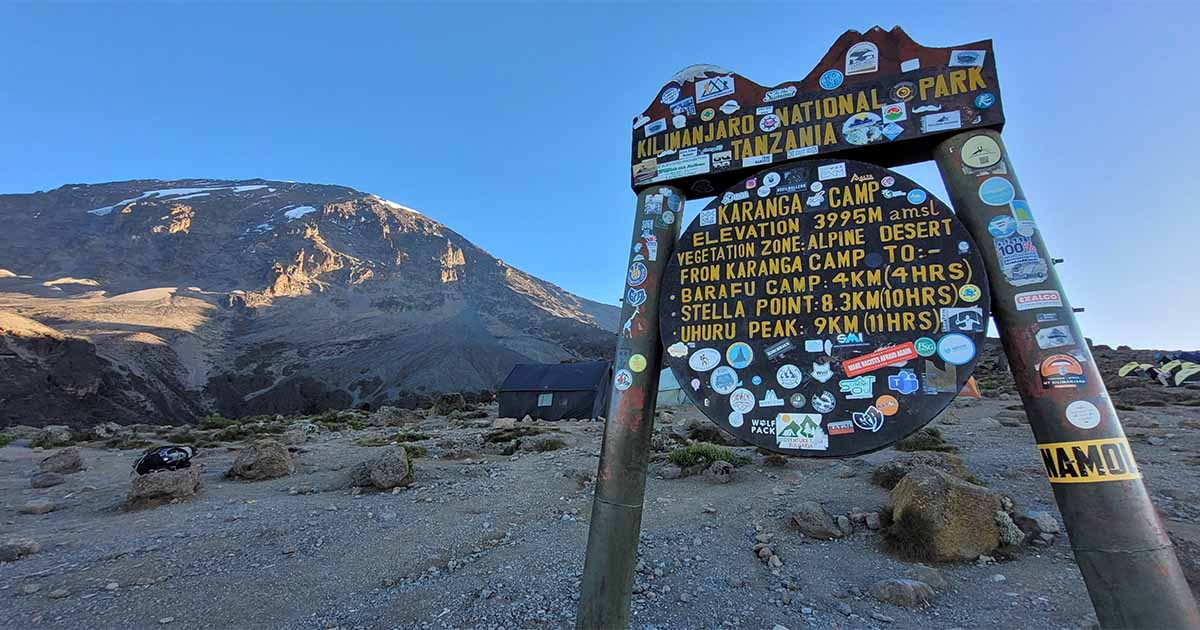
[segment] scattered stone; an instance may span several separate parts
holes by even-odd
[[[997,583],[1004,582],[1007,580],[1006,576],[1002,574],[994,574],[989,578],[993,583]]]
[[[24,584],[19,587],[18,593],[22,595],[31,595],[36,593],[41,590],[41,584],[31,583],[29,584]]]
[[[1167,444],[1167,441],[1160,437],[1152,436],[1146,438],[1146,443],[1153,446],[1162,446]]]
[[[434,415],[447,416],[456,411],[462,412],[472,410],[461,393],[450,393],[441,395],[436,402],[433,408]]]
[[[706,418],[690,416],[676,421],[671,426],[671,432],[673,437],[680,441],[699,441],[717,444],[736,445],[741,444],[740,440],[726,435],[713,423]]]
[[[51,599],[63,599],[69,596],[70,592],[64,588],[60,588],[49,592],[47,596]]]
[[[843,537],[843,533],[838,527],[832,516],[818,503],[810,501],[804,501],[799,504],[791,517],[791,523],[804,534],[811,537],[821,539],[833,539]]]
[[[27,500],[19,509],[20,513],[37,515],[49,513],[55,510],[56,506],[53,500],[44,498]]]
[[[56,472],[42,472],[34,475],[30,480],[31,488],[47,488],[56,486],[65,483],[66,479],[64,475]]]
[[[922,582],[928,585],[936,591],[941,591],[947,589],[949,585],[948,582],[941,572],[934,568],[923,565],[915,565],[907,571],[908,576],[915,580]]]
[[[309,440],[309,434],[300,429],[290,429],[281,434],[280,441],[285,445],[296,445],[303,444]]]
[[[887,462],[880,464],[873,470],[871,480],[874,484],[889,490],[893,489],[903,478],[917,466],[924,465],[940,470],[961,479],[967,478],[969,473],[962,464],[961,459],[957,456],[949,453],[937,452],[918,451],[899,456]]]
[[[32,439],[31,445],[34,447],[51,448],[70,445],[74,439],[73,434],[69,427],[62,425],[52,425],[42,428]]]
[[[163,470],[135,476],[131,483],[130,490],[125,504],[129,508],[147,507],[162,502],[190,497],[196,494],[201,486],[200,472],[198,465],[176,470]]]
[[[851,478],[857,475],[857,470],[853,467],[846,464],[838,464],[833,467],[833,473],[836,478]]]
[[[995,512],[994,516],[998,529],[1000,542],[1004,545],[1018,545],[1025,539],[1025,535],[1016,524],[1008,513],[1002,509]]]
[[[908,608],[918,608],[929,604],[934,598],[934,590],[927,584],[921,581],[898,578],[877,581],[868,588],[872,596],[881,601]]]
[[[381,490],[389,490],[399,487],[407,486],[413,483],[411,464],[404,448],[397,446],[385,448],[379,455],[372,459],[358,464],[351,472],[353,487],[374,487]]]
[[[163,625],[169,624],[174,622],[176,618],[172,617],[165,617],[159,619],[158,622]]]
[[[994,514],[1001,509],[1000,496],[992,490],[969,483],[935,468],[919,464],[894,487],[890,495],[894,523],[888,534],[895,539],[903,539],[908,550],[918,550],[930,559],[940,561],[974,559],[997,548],[1000,543],[1000,533]]]
[[[492,422],[491,429],[512,429],[516,427],[516,419],[512,418],[497,418]]]
[[[726,484],[733,480],[735,468],[733,464],[722,460],[716,460],[705,470],[704,475],[706,479],[712,483],[721,484]]]
[[[854,529],[850,519],[846,516],[842,515],[837,515],[835,518],[836,525],[843,535],[848,536],[853,534]]]
[[[413,410],[394,407],[385,405],[380,407],[368,417],[367,421],[369,425],[378,426],[386,426],[393,427],[418,422],[421,418],[419,414]]]
[[[79,447],[72,446],[58,451],[42,460],[39,464],[40,471],[45,472],[52,472],[64,474],[70,474],[84,470],[84,465]]]
[[[108,591],[115,591],[119,589],[119,584],[116,582],[109,582],[105,584],[104,589]]]
[[[289,452],[284,446],[275,440],[264,439],[257,441],[242,449],[239,453],[233,465],[225,475],[229,478],[248,480],[258,480],[276,478],[291,475],[294,471],[294,465]]]
[[[836,607],[837,611],[845,616],[850,616],[853,612],[851,606],[844,602],[837,602]]]
[[[1027,515],[1034,520],[1039,531],[1048,534],[1055,534],[1061,531],[1059,523],[1053,515],[1045,511],[1034,511]]]
[[[865,521],[866,526],[873,531],[881,529],[882,525],[881,517],[878,512],[872,512],[867,514]]]
[[[89,429],[88,434],[89,438],[93,440],[106,440],[131,433],[128,428],[113,422],[104,422],[96,425]]]
[[[12,538],[0,543],[0,561],[8,562],[15,561],[23,557],[38,553],[41,549],[41,545],[35,541],[29,538]]]
[[[672,464],[664,466],[660,469],[659,474],[663,479],[677,479],[683,476],[684,472],[682,468],[681,468]]]
[[[874,619],[881,622],[886,623],[892,623],[895,621],[893,618],[878,612],[872,612],[870,616]]]
[[[782,455],[776,454],[771,454],[764,457],[763,465],[767,467],[780,468],[786,467],[788,463],[788,458]]]

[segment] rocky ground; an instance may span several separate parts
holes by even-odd
[[[0,550],[0,565],[0,628],[573,628],[601,434],[599,423],[516,423],[544,433],[521,436],[487,408],[473,413],[391,412],[395,417],[354,415],[258,422],[259,431],[290,445],[291,474],[257,481],[232,480],[224,475],[257,437],[246,425],[191,432],[146,427],[79,447],[85,470],[70,473],[71,462],[33,484],[41,460],[62,448],[33,448],[29,433],[0,449],[0,542],[32,539]],[[1061,521],[1015,396],[959,401],[935,423],[976,481],[1015,502],[1014,516],[1042,514],[1040,532],[981,559],[922,566],[891,554],[882,542],[889,492],[871,481],[877,466],[912,455],[888,450],[844,461],[772,460],[748,447],[730,449],[747,460],[724,479],[705,474],[685,475],[666,460],[666,451],[701,425],[693,408],[663,413],[647,496],[633,615],[635,628],[845,628],[1082,628],[1095,618],[1066,536],[1048,533]],[[1124,420],[1152,495],[1190,567],[1200,558],[1200,471],[1198,407],[1167,405],[1124,411]],[[202,486],[196,495],[154,507],[126,509],[135,448],[168,440],[201,445],[196,459]],[[397,436],[410,446],[414,475],[392,489],[352,488],[356,465],[384,453]],[[836,538],[825,540],[801,533],[791,516],[814,506],[826,510]],[[921,587],[905,582],[877,585],[886,579],[919,579]]]

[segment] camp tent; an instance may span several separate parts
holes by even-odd
[[[497,396],[500,417],[521,418],[527,415],[535,419],[556,420],[567,418],[597,418],[605,415],[608,399],[611,365],[605,361],[565,364],[519,364],[515,366],[501,385]]]
[[[657,397],[657,407],[673,407],[688,404],[689,400],[679,384],[670,368],[665,368],[660,372],[659,387]]]

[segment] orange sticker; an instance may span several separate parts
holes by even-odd
[[[897,413],[899,409],[899,405],[897,400],[894,396],[888,395],[883,395],[878,397],[875,404],[878,410],[886,416],[891,416]]]

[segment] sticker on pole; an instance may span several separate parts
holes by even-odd
[[[663,346],[689,348],[689,361],[671,361],[671,369],[691,400],[714,422],[750,444],[787,455],[825,457],[853,456],[887,447],[928,423],[952,401],[971,375],[984,340],[991,303],[979,247],[947,206],[902,175],[874,165],[846,160],[816,160],[771,168],[740,181],[713,200],[682,236],[665,272],[660,317]]]

